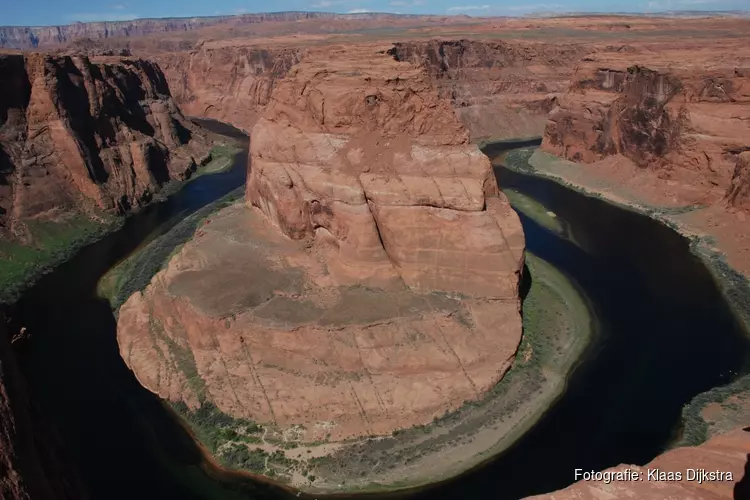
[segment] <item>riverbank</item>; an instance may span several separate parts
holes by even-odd
[[[538,149],[518,149],[508,154],[505,163],[506,167],[521,173],[534,175],[552,180],[568,188],[588,196],[597,198],[619,207],[647,216],[669,227],[690,241],[691,251],[704,262],[715,278],[727,300],[743,324],[745,330],[750,333],[750,261],[746,262],[745,254],[750,252],[750,245],[728,241],[732,237],[725,232],[726,225],[705,226],[705,219],[713,215],[713,208],[698,205],[676,206],[656,205],[648,202],[630,190],[618,187],[600,177],[591,177],[590,172],[580,164],[555,157]],[[731,235],[741,239],[747,236],[733,231]]]
[[[479,401],[469,403],[429,424],[395,432],[389,437],[373,437],[335,443],[326,439],[310,442],[304,439],[304,429],[283,429],[269,423],[263,424],[230,417],[207,403],[195,411],[182,404],[174,406],[204,446],[206,467],[219,463],[228,468],[260,474],[310,493],[333,492],[375,492],[411,488],[438,482],[460,474],[488,460],[510,446],[533,426],[565,389],[566,377],[579,360],[593,333],[591,312],[586,299],[570,279],[546,262],[532,255],[527,255],[529,290],[523,302],[524,335],[513,365],[502,381]],[[156,262],[169,250],[161,241],[175,241],[170,231],[132,257],[132,262]],[[194,359],[187,351],[178,363],[188,379],[197,373]],[[139,265],[129,264],[117,273],[121,282],[137,281]],[[222,211],[214,216],[212,226],[221,225]],[[227,213],[243,208],[229,207]],[[164,251],[152,252],[151,245]],[[196,394],[204,390],[197,386]]]
[[[120,229],[126,220],[134,214],[116,215],[100,211],[94,211],[90,213],[71,213],[55,220],[33,220],[25,221],[28,242],[20,242],[0,239],[0,304],[12,304],[42,276],[69,259],[83,248]],[[230,168],[236,155],[240,152],[236,139],[225,138],[213,147],[203,163],[197,166],[192,175],[183,181],[172,180],[164,184],[159,192],[155,193],[149,206],[166,200],[189,183],[201,176],[222,173]]]
[[[706,226],[705,221],[715,214],[715,208],[692,205],[686,206],[661,206],[652,204],[641,198],[637,194],[616,186],[600,177],[592,177],[590,170],[579,164],[558,158],[536,149],[529,148],[512,151],[505,157],[504,166],[510,170],[551,180],[567,188],[588,196],[600,199],[615,206],[649,217],[665,225],[688,240],[691,252],[705,265],[745,332],[750,332],[750,283],[746,269],[741,272],[733,268],[728,262],[743,263],[746,249],[737,247],[736,243],[724,246],[729,237],[725,226],[719,224]],[[737,373],[734,381],[730,384],[712,389],[697,396],[683,408],[682,417],[685,426],[673,443],[674,447],[701,444],[711,437],[740,426],[750,425],[750,374]]]
[[[212,214],[224,208],[233,204],[244,196],[244,186],[240,186],[218,200],[203,207],[184,218],[163,234],[157,236],[145,243],[131,255],[111,268],[99,282],[97,288],[97,295],[109,301],[115,312],[132,294],[145,288],[153,277],[185,243],[195,236],[199,226]],[[225,166],[221,171],[227,170]]]

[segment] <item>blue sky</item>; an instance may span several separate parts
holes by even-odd
[[[142,17],[187,17],[290,10],[321,11],[346,13],[367,11],[424,14],[466,14],[478,16],[499,15],[522,15],[532,12],[546,11],[639,12],[674,10],[733,10],[750,8],[750,0],[529,0],[525,1],[515,0],[277,0],[272,3],[254,0],[129,0],[125,1],[89,0],[0,0],[0,25],[46,25],[65,24],[75,21],[124,20]]]

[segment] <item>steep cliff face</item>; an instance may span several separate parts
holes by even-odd
[[[334,48],[309,54],[279,82],[252,133],[250,177],[247,188],[247,207],[235,206],[214,216],[151,283],[146,290],[131,297],[119,312],[118,339],[122,356],[145,387],[172,401],[181,401],[194,408],[211,402],[231,416],[249,418],[304,442],[390,434],[393,430],[427,422],[492,388],[509,367],[521,335],[518,288],[525,244],[519,219],[498,189],[487,158],[472,143],[447,102],[438,97],[424,68],[392,60],[382,47]],[[186,370],[185,359],[195,360]]]
[[[608,499],[615,500],[635,498],[646,500],[678,499],[685,500],[733,500],[750,498],[750,429],[737,429],[729,433],[718,436],[697,447],[680,448],[666,452],[648,464],[641,467],[622,465],[603,471],[607,474],[623,473],[627,470],[640,474],[640,480],[615,479],[609,483],[602,480],[583,480],[565,489],[552,493],[528,498],[539,500],[591,500]],[[712,480],[694,475],[690,476],[688,471],[701,471],[709,473],[722,472],[721,478]],[[657,471],[655,476],[649,476],[649,471]],[[681,474],[678,479],[675,473]]]
[[[305,60],[280,84],[251,137],[252,168],[247,190],[247,201],[262,210],[286,235],[295,239],[322,239],[339,249],[330,265],[369,267],[375,259],[394,269],[409,287],[442,290],[506,298],[515,297],[517,278],[507,279],[518,267],[520,254],[509,261],[503,260],[523,247],[522,238],[504,244],[503,228],[520,238],[514,218],[507,216],[507,203],[499,192],[488,160],[471,142],[447,101],[438,98],[424,69],[371,56],[362,48],[371,68],[357,62],[358,50],[336,51],[330,59]],[[474,264],[470,255],[485,254],[484,262]],[[472,240],[472,233],[486,235],[483,240]],[[369,246],[368,255],[360,253]]]
[[[9,328],[0,312],[0,497],[5,500],[54,499],[85,499],[87,495],[78,480],[75,472],[71,470],[67,462],[60,453],[60,449],[54,435],[44,422],[40,414],[35,412],[21,375],[18,370],[11,341]]]
[[[534,137],[542,135],[552,101],[547,97],[553,92],[559,92],[567,88],[576,61],[586,52],[580,45],[554,45],[458,40],[450,41],[410,42],[396,43],[388,52],[397,60],[424,66],[440,97],[450,101],[460,119],[469,130],[473,141]],[[267,103],[273,87],[303,56],[304,49],[289,47],[269,48],[242,40],[201,42],[193,51],[157,54],[153,57],[164,70],[175,99],[186,113],[224,120],[249,131]]]
[[[170,179],[184,179],[196,167],[196,159],[205,156],[207,148],[194,126],[184,118],[170,96],[166,81],[158,66],[146,61],[126,59],[105,59],[95,62],[85,57],[31,55],[0,55],[0,225],[13,232],[15,222],[33,217],[54,216],[74,210],[86,212],[93,208],[120,213],[142,205]]]
[[[432,40],[425,42],[410,42],[396,43],[390,52],[396,60],[413,62],[426,68],[441,96],[450,99],[459,117],[469,129],[473,140],[495,140],[517,138],[538,137],[542,135],[551,103],[547,95],[567,89],[575,64],[588,50],[581,45],[483,41],[471,40]]]
[[[750,146],[750,76],[740,66],[750,61],[740,53],[735,60],[715,60],[701,54],[690,55],[665,52],[658,54],[597,54],[586,58],[577,69],[569,91],[556,97],[556,108],[550,113],[543,146],[544,150],[571,160],[591,163],[616,155],[625,157],[647,173],[651,172],[664,181],[670,180],[692,186],[703,193],[702,203],[714,202],[729,192],[738,192],[738,187],[730,188],[734,171],[740,185],[744,169],[739,162],[739,153]]]
[[[160,55],[154,57],[164,72],[175,100],[186,114],[223,120],[249,132],[268,101],[274,86],[301,57],[301,50],[293,48],[267,49],[239,43],[205,42],[192,51]]]
[[[727,200],[730,206],[750,209],[750,151],[745,151],[738,155],[736,164],[731,183],[726,195]]]

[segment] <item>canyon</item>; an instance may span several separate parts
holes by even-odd
[[[209,157],[210,137],[184,115],[225,120],[252,135],[245,205],[235,204],[209,217],[151,281],[120,308],[117,333],[120,353],[143,386],[179,408],[189,421],[203,406],[231,420],[230,428],[272,456],[297,457],[307,452],[322,463],[352,444],[421,427],[484,396],[512,367],[522,338],[519,289],[524,261],[524,233],[477,144],[543,137],[529,161],[535,172],[661,219],[718,253],[742,276],[750,275],[750,232],[746,231],[750,197],[750,53],[744,44],[750,23],[737,19],[669,20],[600,18],[481,20],[402,19],[385,15],[345,16],[288,13],[220,18],[80,24],[65,28],[0,29],[0,45],[13,48],[50,47],[57,53],[0,55],[0,235],[15,242],[33,243],[36,220],[66,221],[76,213],[93,219],[142,209],[170,180],[184,180]],[[644,467],[678,469],[700,461],[702,467],[732,470],[741,482],[750,447],[742,414],[728,430],[698,447],[671,450]],[[538,498],[642,497],[730,498],[741,484],[582,484]],[[24,489],[39,476],[9,453],[3,456],[11,472],[1,484],[10,498],[24,498]],[[12,409],[0,412],[7,437],[2,449],[11,449],[29,434],[13,422],[33,420]],[[299,487],[334,488],[322,477],[307,479],[307,459],[284,479]],[[391,22],[397,27],[388,43],[364,28]],[[4,370],[9,402],[23,393]],[[225,439],[218,457],[245,453]],[[298,442],[301,451],[289,453],[278,443]],[[67,46],[81,36],[94,41]],[[247,431],[259,423],[262,435]],[[44,463],[31,455],[25,463]]]
[[[122,356],[145,387],[194,411],[208,402],[230,417],[258,422],[269,435],[294,436],[298,446],[338,451],[343,440],[389,435],[433,420],[490,390],[509,368],[521,337],[518,290],[523,262],[524,238],[518,218],[498,188],[487,157],[474,144],[446,101],[437,96],[423,67],[395,61],[382,46],[361,46],[310,51],[275,88],[251,135],[251,158],[245,203],[217,213],[144,290],[132,296],[120,309],[117,334]],[[180,349],[190,352],[195,364],[189,371],[179,362]],[[326,484],[329,478],[319,477],[315,483]]]
[[[406,41],[397,43],[387,50],[398,60],[412,62],[426,69],[441,98],[449,99],[460,119],[469,130],[474,142],[535,137],[542,136],[551,102],[548,97],[551,93],[565,90],[573,72],[574,63],[589,50],[581,45],[519,42],[492,42],[460,39],[454,40],[423,42]],[[225,39],[201,41],[188,52],[153,51],[153,58],[163,70],[176,101],[186,113],[223,120],[249,132],[268,101],[273,87],[305,53],[316,40],[300,39],[281,39],[263,43],[254,39]]]
[[[574,64],[591,49],[576,43],[544,43],[514,42],[461,39],[457,40],[436,40],[425,42],[396,42],[390,52],[397,60],[410,61],[425,67],[440,95],[450,100],[458,117],[470,130],[472,140],[478,143],[539,137],[546,126],[546,117],[554,102],[548,96],[564,91],[573,75]]]
[[[690,42],[656,51],[646,48],[635,49],[626,53],[588,55],[580,63],[567,91],[557,95],[555,109],[550,113],[541,151],[571,161],[564,166],[540,152],[536,159],[552,172],[559,167],[568,181],[617,200],[672,212],[685,211],[682,215],[675,214],[674,221],[689,233],[710,235],[717,239],[730,264],[745,273],[750,272],[750,255],[746,231],[736,231],[744,224],[747,195],[747,139],[750,135],[750,55],[743,45],[730,40],[716,42],[728,56],[716,58],[716,49]]]
[[[63,218],[74,212],[93,215],[97,212],[123,213],[144,205],[169,181],[186,179],[208,156],[209,144],[200,131],[184,117],[172,99],[165,79],[157,65],[145,60],[112,58],[93,61],[86,57],[31,55],[0,55],[1,86],[0,111],[0,228],[4,236],[24,240],[32,237],[25,222],[31,220]]]

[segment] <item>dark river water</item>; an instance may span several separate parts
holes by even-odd
[[[575,193],[551,182],[500,169],[496,170],[502,188],[513,188],[539,201],[569,224],[578,246],[521,216],[529,250],[572,277],[589,297],[598,320],[600,334],[570,379],[566,393],[528,434],[498,458],[456,479],[409,494],[409,498],[441,499],[474,498],[512,499],[562,488],[573,482],[574,468],[600,470],[623,462],[645,464],[662,451],[679,432],[680,410],[694,395],[727,382],[744,369],[750,346],[707,271],[689,251],[687,240],[652,220]],[[162,233],[181,219],[245,183],[246,149],[228,172],[198,177],[166,202],[154,205],[127,220],[123,229],[82,250],[77,256],[42,279],[17,305],[15,320],[27,327],[31,339],[20,346],[17,353],[36,405],[57,426],[69,459],[77,466],[94,499],[224,499],[288,497],[282,490],[246,478],[198,468],[202,456],[192,439],[157,398],[140,386],[120,358],[116,342],[116,322],[108,302],[96,297],[96,283],[110,268],[156,234]],[[240,131],[223,128],[236,136]]]

